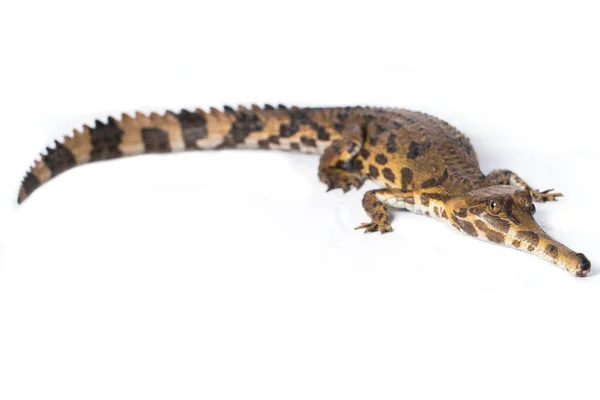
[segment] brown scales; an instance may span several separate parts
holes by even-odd
[[[19,204],[42,184],[72,167],[90,162],[147,153],[234,148],[287,150],[321,154],[318,176],[329,189],[340,188],[346,192],[353,186],[359,188],[366,179],[371,179],[384,188],[367,192],[362,203],[371,221],[357,227],[368,232],[378,231],[384,233],[393,230],[388,222],[388,207],[403,208],[445,221],[459,231],[477,238],[530,252],[561,266],[577,276],[586,276],[591,264],[583,254],[574,252],[548,236],[533,219],[535,208],[531,201],[543,202],[555,200],[562,194],[535,190],[512,171],[496,170],[486,176],[481,172],[475,151],[466,137],[446,122],[422,113],[395,109],[367,108],[299,108],[273,107],[268,105],[262,108],[257,106],[233,108],[173,112],[129,115],[123,114],[119,120],[111,117],[105,122],[96,121],[93,127],[85,126],[51,148],[36,161],[23,180],[18,199]]]

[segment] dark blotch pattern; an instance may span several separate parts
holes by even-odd
[[[348,113],[346,112],[342,112],[337,114],[337,120],[334,124],[334,128],[339,132],[343,131],[345,124],[346,121],[348,117]]]
[[[162,153],[171,151],[169,139],[167,132],[161,129],[157,128],[142,128],[142,138],[146,152],[151,153]]]
[[[390,134],[387,141],[386,145],[386,149],[388,153],[395,153],[397,150],[396,139],[396,135],[394,134]]]
[[[28,196],[41,185],[41,183],[37,177],[32,173],[28,172],[24,179],[22,183],[22,187],[25,193],[25,196]]]
[[[485,233],[488,239],[493,242],[500,244],[504,243],[504,236],[502,233],[490,230]]]
[[[317,139],[321,141],[326,141],[330,140],[330,135],[325,128],[311,119],[306,110],[298,109],[288,110],[288,111],[290,118],[290,123],[280,125],[280,130],[279,135],[282,137],[290,137],[297,133],[300,129],[301,125],[305,125],[310,127],[317,132]],[[279,108],[282,110],[287,110],[287,108]]]
[[[300,127],[299,124],[294,124],[293,122],[289,124],[284,124],[280,125],[279,136],[285,138],[290,137],[294,135],[294,134],[298,132]]]
[[[435,178],[430,178],[422,183],[421,187],[424,188],[429,188],[437,186],[437,179]]]
[[[383,165],[385,165],[388,161],[387,157],[383,154],[379,154],[375,157],[375,161],[380,164]]]
[[[551,257],[555,259],[558,257],[559,253],[558,248],[555,246],[551,244],[548,244],[545,249],[545,253]]]
[[[73,155],[69,149],[63,145],[55,141],[55,149],[47,148],[47,154],[41,157],[43,161],[51,171],[53,176],[57,175],[76,165],[76,161]]]
[[[354,166],[356,170],[361,171],[363,170],[364,166],[363,161],[359,159],[354,159]]]
[[[463,220],[461,220],[453,216],[453,220],[456,225],[464,232],[471,236],[475,237],[479,236],[478,235],[477,231],[471,222]]]
[[[323,127],[319,125],[316,129],[317,131],[317,139],[323,141],[327,141],[330,139],[330,135],[329,134],[324,127]]]
[[[409,186],[412,185],[413,177],[413,172],[410,168],[406,168],[406,167],[401,169],[401,190],[405,191],[409,191]]]
[[[108,118],[108,124],[105,124],[100,121],[96,120],[94,128],[90,128],[90,135],[92,147],[90,158],[91,161],[96,161],[120,157],[122,154],[119,147],[123,137],[123,133],[113,118]]]
[[[246,138],[253,132],[260,131],[264,128],[264,122],[255,114],[248,112],[244,111],[239,113],[237,119],[232,125],[232,127],[229,133],[229,137],[232,139],[234,144],[243,143]]]
[[[389,181],[393,183],[395,182],[395,176],[391,169],[386,167],[382,171],[383,176]]]
[[[301,139],[301,143],[305,145],[306,146],[312,147],[316,147],[316,142],[314,139],[306,137],[307,136],[302,136]]]
[[[369,150],[365,148],[362,148],[360,152],[360,155],[364,158],[366,159],[369,158],[370,154]]]
[[[298,143],[294,142],[293,141],[290,145],[291,149],[296,150],[300,150],[300,145]]]
[[[374,166],[370,165],[372,166],[369,166],[369,176],[370,176],[374,178],[378,178],[379,174],[379,170]]]
[[[177,118],[180,124],[186,149],[197,149],[196,141],[207,137],[206,120],[201,114],[194,112],[190,112],[186,110],[181,110],[181,112],[177,114],[178,113],[169,112]],[[225,106],[224,109],[227,112],[236,113],[231,107]]]
[[[475,224],[479,230],[483,232],[490,241],[492,242],[501,244],[504,243],[504,235],[501,233],[493,230],[488,227],[483,221],[479,220],[478,219],[475,223]]]
[[[418,143],[414,141],[412,141],[409,146],[409,150],[407,154],[407,158],[409,159],[413,159],[413,160],[424,154],[426,150],[430,148],[431,144],[430,142],[420,143]]]
[[[534,247],[537,247],[539,243],[539,237],[536,233],[529,231],[519,231],[517,234],[517,238],[525,241],[529,244]]]

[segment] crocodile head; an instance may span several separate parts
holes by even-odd
[[[534,254],[562,267],[577,276],[585,276],[589,273],[591,266],[590,262],[583,254],[574,252],[566,246],[550,237],[534,220],[535,208],[530,193],[513,186],[499,185],[474,190],[453,199],[447,204],[450,222],[460,231],[483,240],[501,244]]]

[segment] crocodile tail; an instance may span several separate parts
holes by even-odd
[[[249,109],[241,106],[236,110],[225,105],[223,112],[212,107],[208,113],[198,109],[194,111],[183,110],[178,113],[168,111],[162,115],[152,113],[148,115],[137,113],[133,116],[123,114],[119,120],[110,116],[106,122],[96,120],[93,127],[85,125],[60,141],[55,141],[55,146],[46,150],[30,169],[22,181],[18,196],[18,203],[22,202],[44,183],[71,168],[86,163],[148,153],[162,153],[189,150],[200,150],[230,148],[255,148],[289,150],[311,153],[320,153],[334,140],[340,137],[338,109],[327,108],[317,109],[307,109],[266,106],[262,108],[254,105]]]

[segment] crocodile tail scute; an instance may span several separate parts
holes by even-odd
[[[251,148],[289,150],[311,153],[320,153],[341,134],[335,127],[337,109],[307,109],[265,106],[261,107],[254,105],[250,109],[241,106],[236,110],[226,105],[222,110],[211,108],[208,112],[198,109],[194,111],[182,110],[178,112],[168,111],[161,115],[154,113],[148,115],[138,112],[133,115],[123,114],[120,119],[110,117],[105,121],[96,120],[93,126],[84,125],[82,129],[73,131],[72,135],[58,141],[36,160],[22,181],[18,196],[18,203],[22,202],[39,187],[54,177],[78,165],[91,162],[149,153],[162,153],[189,150],[200,150],[230,148]]]

